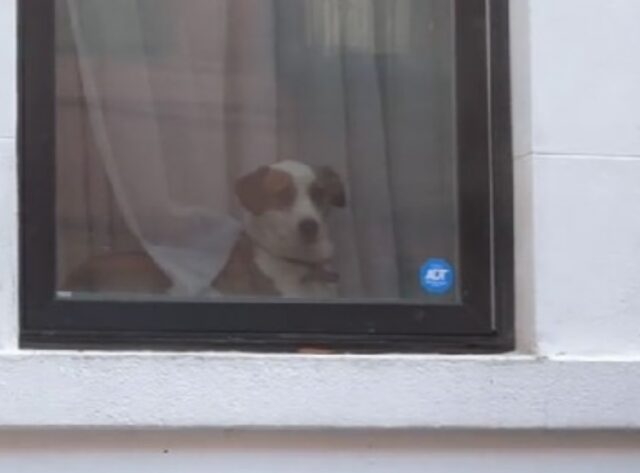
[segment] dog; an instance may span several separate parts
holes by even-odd
[[[328,166],[315,167],[295,161],[281,161],[274,164],[262,167],[238,179],[235,185],[235,193],[242,210],[243,228],[223,269],[211,283],[214,293],[233,296],[274,296],[296,298],[319,298],[336,297],[339,276],[331,267],[334,249],[327,220],[332,209],[346,207],[345,187],[338,174]],[[63,287],[64,291],[169,293],[173,284],[152,259],[144,252],[110,254],[93,258],[72,274]]]
[[[287,297],[333,297],[337,295],[338,274],[330,269],[334,248],[329,232],[328,219],[331,209],[346,207],[345,188],[338,174],[329,167],[314,167],[295,161],[282,161],[272,165],[262,167],[238,180],[236,184],[236,194],[243,208],[244,232],[237,244],[228,263],[214,283],[214,287],[224,293],[243,294],[276,295]]]

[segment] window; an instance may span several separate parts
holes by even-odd
[[[507,8],[506,0],[112,0],[23,0],[20,4],[21,77],[22,341],[25,346],[67,346],[430,351],[506,350],[512,346],[512,240]]]

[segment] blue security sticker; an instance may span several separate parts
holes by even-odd
[[[455,278],[455,272],[452,266],[446,260],[433,258],[428,260],[420,269],[419,277],[421,286],[427,293],[437,295],[442,295],[451,291],[454,286]]]

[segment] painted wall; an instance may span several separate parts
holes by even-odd
[[[519,349],[545,357],[566,356],[633,361],[640,357],[640,202],[640,31],[635,24],[640,16],[640,2],[633,0],[512,0],[516,191]],[[175,431],[161,432],[75,432],[69,431],[11,432],[0,434],[0,471],[49,472],[174,471],[257,471],[415,472],[422,471],[467,472],[557,471],[570,472],[634,472],[640,470],[640,438],[634,434],[527,433],[494,432],[442,433],[394,432],[289,433],[285,432],[225,433]],[[5,354],[16,351],[15,136],[15,0],[0,2],[0,238],[0,345]],[[0,376],[0,390],[11,390]]]
[[[640,171],[640,30],[635,22],[640,16],[640,2],[632,0],[512,0],[520,9],[528,3],[530,16],[528,40],[530,46],[529,97],[531,124],[530,147],[523,139],[516,155],[520,175],[529,175],[532,201],[527,227],[516,230],[521,238],[529,239],[533,257],[530,268],[522,268],[534,289],[535,337],[539,351],[546,354],[631,355],[640,353]],[[525,82],[527,73],[518,78]]]

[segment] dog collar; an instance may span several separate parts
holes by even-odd
[[[335,271],[326,268],[325,265],[329,262],[328,260],[320,262],[314,263],[293,258],[290,258],[276,255],[259,243],[254,240],[247,234],[247,238],[258,248],[275,258],[280,259],[288,263],[300,266],[307,268],[309,272],[302,278],[302,282],[313,282],[336,283],[339,281],[339,274]]]

